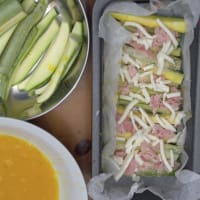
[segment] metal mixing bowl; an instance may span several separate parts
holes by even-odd
[[[10,117],[15,118],[26,120],[34,119],[43,115],[57,107],[60,104],[69,96],[76,87],[85,69],[88,57],[90,43],[89,34],[89,29],[87,17],[83,6],[81,0],[77,0],[77,6],[80,11],[83,20],[85,25],[84,29],[85,35],[85,42],[79,55],[76,61],[69,74],[61,83],[51,98],[39,107],[35,102],[35,98],[30,96],[25,92],[20,91],[15,87],[12,88],[8,99],[6,103],[6,112],[2,115]],[[59,19],[60,21],[67,11],[66,0],[55,0],[53,1],[49,0],[49,5],[47,9],[53,7],[51,6],[55,6],[56,10],[58,11],[60,16]]]

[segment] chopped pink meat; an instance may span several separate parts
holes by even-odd
[[[145,46],[141,44],[138,44],[138,43],[134,41],[130,41],[129,44],[131,46],[135,49],[149,57],[155,59],[156,56],[155,52],[151,51],[153,50],[147,49],[149,50],[145,49]]]
[[[169,98],[166,102],[172,106],[172,107],[175,111],[179,110],[179,108],[181,104],[182,98],[180,97],[171,97],[173,98]]]
[[[124,121],[120,124],[117,123],[117,133],[121,133],[122,134],[126,132],[130,132],[130,133],[134,134],[136,131],[133,126],[131,121],[130,118],[127,117]],[[117,122],[120,118],[120,115],[117,115],[116,120],[117,118]]]
[[[155,164],[155,168],[158,173],[161,173],[166,170],[163,162],[161,161],[159,161],[159,162]]]
[[[114,155],[120,157],[125,158],[127,154],[126,154],[125,150],[121,149],[120,150],[116,150],[114,153]]]
[[[120,87],[120,94],[124,95],[128,95],[130,91],[130,87],[126,85],[124,85]]]
[[[136,169],[138,168],[138,164],[136,162],[134,158],[133,158],[126,170],[125,173],[125,175],[130,176],[134,174]]]
[[[159,160],[158,154],[157,153],[150,143],[144,142],[141,145],[141,158],[145,161],[153,163],[157,163]]]
[[[166,129],[165,129],[158,124],[155,124],[152,130],[152,135],[156,136],[161,139],[166,140],[170,139],[170,138],[174,137],[175,134],[171,131]]]
[[[130,77],[132,78],[136,75],[137,71],[136,67],[132,65],[131,64],[128,68],[128,72]]]
[[[150,106],[152,107],[153,113],[156,113],[162,102],[161,97],[159,94],[154,94],[156,95],[152,95],[150,99]]]
[[[147,161],[145,161],[144,160],[143,165],[139,166],[138,169],[139,172],[147,172],[152,170],[156,167],[154,167],[155,164],[151,162]]]
[[[176,97],[173,97],[166,100],[167,103],[170,104],[175,111],[179,110],[179,108],[182,102],[182,97],[180,96]],[[179,92],[179,91],[176,87],[172,87],[170,90],[170,92],[175,93],[175,92]]]
[[[164,45],[162,44],[165,43],[169,41],[170,39],[170,37],[168,35],[162,28],[158,27],[156,28],[155,29],[155,34],[156,36],[153,41],[153,47]]]

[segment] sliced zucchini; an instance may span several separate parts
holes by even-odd
[[[0,80],[2,84],[0,86],[0,97],[4,100],[7,98],[8,94],[9,81],[9,77],[12,72],[14,69],[14,64],[28,35],[31,30],[38,22],[42,17],[46,9],[46,5],[42,3],[38,3],[36,9],[35,7],[34,11],[18,24],[13,33],[7,44],[0,57],[0,71],[1,75]]]
[[[55,40],[48,49],[46,53],[43,58],[39,64],[39,65],[31,75],[30,78],[25,86],[24,90],[29,91],[35,88],[48,79],[53,74],[56,69],[59,62],[62,56],[68,39],[69,29],[69,24],[63,21],[61,24],[59,31],[55,39]]]
[[[1,36],[0,37],[0,45],[1,43],[0,48],[0,56],[5,47],[12,34],[13,33],[15,28],[16,28],[16,25],[15,25],[11,28]]]
[[[0,5],[0,35],[7,31],[13,26],[17,24],[23,19],[26,17],[26,13],[23,10],[20,4],[17,0],[4,0]]]
[[[50,25],[43,35],[40,37],[31,50],[28,55],[23,61],[22,63],[18,64],[13,73],[13,77],[11,79],[11,84],[13,85],[17,84],[23,80],[34,66],[53,40],[58,32],[59,28],[59,26],[55,19]]]
[[[60,82],[64,71],[69,70],[69,66],[68,65],[71,59],[76,52],[80,47],[80,46],[82,43],[82,34],[83,32],[81,27],[82,27],[81,23],[80,22],[76,22],[74,27],[68,41],[64,52],[65,52],[56,70],[52,76],[48,84],[48,86],[42,94],[37,98],[37,102],[40,103],[42,103],[49,99],[52,96]]]
[[[171,17],[167,17],[155,15],[147,16],[137,16],[123,13],[117,12],[111,12],[111,15],[116,19],[122,22],[131,21],[136,22],[140,24],[148,27],[152,27],[153,28],[158,27],[158,24],[156,20],[159,18],[168,28],[174,31],[176,31],[181,33],[185,33],[187,30],[187,25],[184,19],[185,18]]]
[[[65,84],[71,86],[80,74],[80,73],[82,69],[84,60],[86,55],[87,47],[86,43],[83,43],[83,46],[82,46],[80,54],[79,54],[77,59],[73,66],[66,76],[67,77],[63,76],[62,78],[65,78]]]

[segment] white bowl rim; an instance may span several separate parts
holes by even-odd
[[[78,183],[77,192],[81,198],[80,199],[81,200],[88,200],[87,188],[80,168],[76,161],[72,155],[66,147],[54,136],[53,135],[42,128],[27,121],[25,121],[18,119],[6,117],[0,117],[0,133],[7,134],[11,135],[9,133],[7,133],[1,132],[1,127],[7,127],[20,129],[27,130],[31,129],[31,131],[27,131],[27,137],[32,134],[30,132],[34,132],[35,130],[35,137],[46,138],[47,139],[44,139],[54,143],[62,152],[65,156],[73,166],[73,168],[76,172],[78,176]],[[17,137],[27,140],[26,139],[18,135],[13,134]],[[12,133],[11,133],[12,136],[13,135]],[[78,200],[80,200],[79,199],[75,199]]]

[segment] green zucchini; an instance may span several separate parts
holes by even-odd
[[[75,23],[77,21],[81,21],[83,17],[82,18],[81,12],[75,0],[66,0],[67,5],[71,15],[74,22]]]
[[[174,31],[180,32],[181,33],[185,33],[187,30],[187,25],[185,20],[183,19],[185,18],[172,17],[168,17],[156,15],[144,16],[137,16],[123,13],[117,12],[111,12],[112,17],[113,17],[116,19],[121,21],[122,22],[129,21],[136,22],[144,26],[154,28],[159,26],[156,20],[159,18],[168,28]]]
[[[29,91],[35,88],[44,82],[48,79],[49,79],[56,69],[59,62],[61,58],[64,51],[64,49],[68,39],[69,28],[69,24],[65,22],[62,22],[60,26],[59,31],[54,41],[48,49],[43,58],[35,70],[30,76],[30,78],[25,86],[24,90]]]
[[[0,48],[0,56],[5,47],[7,43],[10,38],[16,27],[16,25],[11,28],[0,37],[0,45],[1,43]]]
[[[23,10],[20,4],[17,0],[6,0],[0,4],[0,35],[7,31],[13,26],[20,22],[24,17],[25,19],[26,14]]]
[[[25,12],[28,13],[32,12],[35,7],[37,3],[36,4],[35,0],[23,0],[23,2],[21,4]]]
[[[80,22],[76,22],[72,31],[72,33],[69,37],[64,53],[60,62],[56,70],[52,76],[48,84],[48,86],[42,94],[37,98],[37,102],[40,103],[42,103],[49,99],[52,96],[56,89],[62,79],[61,78],[63,74],[64,70],[69,70],[69,68],[68,64],[73,56],[79,48],[82,43],[82,36],[83,32],[82,29],[82,25]]]
[[[59,26],[55,19],[49,26],[47,30],[41,36],[35,44],[27,56],[23,61],[22,63],[18,64],[13,73],[12,72],[13,76],[11,79],[11,85],[14,85],[22,81],[27,75],[37,62],[44,52],[48,47],[55,37],[58,32],[59,28]]]
[[[38,3],[38,4],[32,13],[29,15],[22,21],[17,26],[12,35],[0,57],[0,80],[2,84],[0,86],[0,96],[4,101],[7,97],[8,93],[8,89],[9,77],[12,72],[14,67],[13,67],[15,62],[28,35],[31,30],[38,22],[42,17],[46,9],[46,5],[42,3]]]
[[[28,54],[39,38],[46,30],[51,22],[56,18],[57,14],[54,8],[50,10],[47,15],[45,15],[43,19],[32,29],[28,37],[25,42],[16,62],[16,65],[22,64],[21,63]]]
[[[87,51],[87,47],[86,43],[83,43],[83,44],[77,59],[76,60],[73,67],[72,67],[66,75],[66,77],[64,76],[63,75],[62,79],[65,79],[65,85],[70,86],[71,88],[71,86],[80,74],[80,73],[82,69],[83,65],[86,55]],[[70,61],[73,61],[73,57],[72,60]]]
[[[172,56],[180,57],[181,55],[181,48],[177,47],[179,48],[174,49],[171,53]]]

